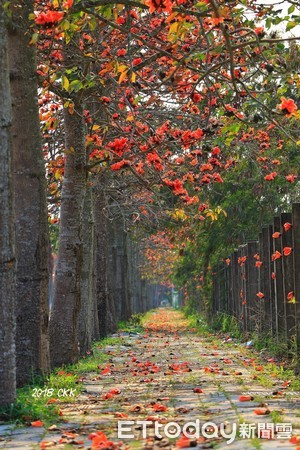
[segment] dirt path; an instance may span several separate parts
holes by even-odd
[[[192,331],[180,312],[160,308],[153,313],[147,323],[145,332],[141,334],[124,334],[116,344],[107,346],[104,350],[109,356],[108,362],[100,366],[96,372],[87,374],[84,380],[85,390],[74,403],[61,405],[64,422],[53,425],[51,431],[42,427],[17,428],[13,426],[0,425],[0,449],[30,450],[40,448],[60,449],[87,448],[104,450],[122,448],[171,449],[188,447],[226,449],[296,449],[289,437],[300,435],[300,393],[290,392],[288,381],[284,383],[277,378],[280,371],[271,361],[263,365],[254,358],[253,352],[231,342],[221,342],[210,336],[204,339]],[[196,429],[190,429],[190,433],[197,436],[188,439],[182,435],[171,438],[172,430],[178,435],[189,422],[195,423]],[[132,433],[135,438],[125,438]],[[150,423],[137,423],[146,420]]]

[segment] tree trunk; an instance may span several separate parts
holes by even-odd
[[[15,183],[16,243],[17,269],[17,290],[16,294],[17,336],[16,340],[17,362],[17,381],[20,386],[29,381],[35,372],[48,372],[49,366],[48,322],[49,308],[49,243],[45,172],[41,140],[37,96],[36,59],[34,46],[29,46],[29,39],[28,30],[30,26],[28,17],[33,11],[33,3],[27,0],[11,2],[12,14],[11,25],[9,31],[9,55],[13,116],[12,137]]]
[[[79,356],[78,333],[78,317],[81,305],[81,293],[80,282],[82,266],[82,217],[84,200],[86,188],[86,163],[85,130],[83,114],[83,108],[79,92],[75,95],[69,95],[74,104],[74,112],[64,109],[65,149],[65,167],[64,178],[61,196],[60,225],[60,230],[53,302],[50,321],[50,344],[51,366],[57,366],[77,362]],[[76,66],[77,44],[71,41],[68,45],[64,45],[64,63],[66,68]]]
[[[15,307],[14,303],[15,295],[15,245],[13,206],[12,163],[12,155],[10,134],[11,124],[11,105],[7,48],[7,34],[4,19],[4,13],[0,6],[0,99],[0,206],[0,315],[0,407],[8,405],[15,401],[16,393],[16,373],[15,350]]]
[[[115,331],[117,327],[114,301],[108,285],[109,272],[110,268],[108,261],[109,257],[109,249],[108,220],[104,212],[105,204],[105,194],[103,188],[103,183],[105,183],[105,176],[103,173],[99,178],[95,186],[95,211],[96,233],[96,296],[97,300],[100,337],[105,337],[107,334]]]
[[[85,355],[87,351],[91,349],[92,340],[99,338],[99,328],[97,310],[95,307],[95,295],[96,291],[95,282],[95,223],[93,205],[93,191],[91,187],[88,189],[85,197],[83,213],[83,226],[82,230],[83,242],[83,260],[81,278],[81,305],[78,323],[78,337],[80,350],[80,354]]]
[[[109,292],[111,292],[115,307],[115,312],[116,322],[125,321],[131,316],[131,310],[129,302],[128,287],[128,281],[127,277],[128,273],[127,260],[127,248],[126,244],[127,234],[124,228],[123,218],[116,218],[108,224],[109,259],[108,260],[109,267],[108,272],[108,286]]]

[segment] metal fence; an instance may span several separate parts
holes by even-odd
[[[300,356],[300,203],[294,203],[292,207],[292,213],[281,213],[280,216],[274,217],[273,224],[262,228],[257,241],[250,241],[240,246],[227,258],[213,269],[213,282],[212,305],[213,313],[224,312],[237,318],[243,333],[249,337],[254,331],[261,335],[268,335],[280,342],[284,342],[290,347],[296,348]]]

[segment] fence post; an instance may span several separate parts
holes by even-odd
[[[277,343],[286,336],[285,310],[284,300],[283,285],[283,276],[282,263],[281,259],[275,259],[273,262],[273,271],[275,276],[274,281],[275,304],[276,322],[276,329]],[[277,252],[282,253],[282,247],[280,238],[273,238],[273,251],[274,255]],[[281,233],[281,222],[279,216],[274,217],[273,226],[273,233]]]
[[[272,278],[273,268],[272,253],[273,255],[273,225],[269,225],[269,256],[270,254],[269,261],[269,278],[270,294],[270,298],[271,318],[272,318],[271,322],[272,336],[276,338],[277,332],[277,328],[276,323],[277,319],[276,315],[275,298],[275,287],[274,282]]]
[[[228,266],[230,270],[229,283],[229,292],[228,294],[229,296],[228,301],[229,299],[228,306],[228,313],[233,316],[235,315],[234,302],[234,289],[235,283],[234,274],[233,257],[233,253],[231,253],[231,254],[229,257],[230,261]]]
[[[223,265],[225,273],[225,311],[228,315],[229,314],[230,306],[230,265],[228,266],[224,261]]]
[[[270,241],[269,226],[267,226],[262,228],[261,245],[261,262],[263,263],[260,269],[261,275],[261,291],[264,295],[264,298],[262,299],[263,307],[263,318],[262,316],[264,333],[268,333],[272,332],[272,319],[271,296],[271,291],[270,287],[271,281],[270,267],[271,263],[271,254]]]
[[[256,295],[259,290],[259,268],[257,268],[255,264],[257,260],[253,257],[258,253],[258,241],[249,241],[247,244],[247,248],[246,253],[247,253],[246,276],[246,295],[248,323],[248,327],[249,331],[254,331],[255,327],[255,319],[257,312],[257,303],[258,299]]]
[[[244,246],[240,245],[237,251],[238,259],[237,268],[238,272],[237,285],[238,290],[237,292],[238,320],[241,328],[244,333],[245,331],[245,321],[244,323],[245,318],[243,308],[244,310],[243,301],[243,294],[244,296],[243,290],[244,286],[243,285],[243,267],[241,264],[241,259],[244,255],[243,254],[243,247]]]
[[[300,203],[294,203],[292,206],[292,221],[293,227],[292,231],[293,239],[293,247],[294,269],[294,274],[295,300],[296,302],[294,306],[295,308],[296,334],[296,340],[298,361],[298,365],[300,365]]]
[[[217,307],[216,303],[218,284],[218,273],[217,266],[215,266],[212,272],[212,312],[215,313],[217,312]]]
[[[231,261],[232,263],[232,267],[233,275],[232,273],[233,279],[233,307],[234,315],[238,320],[239,316],[239,306],[238,299],[239,301],[238,284],[239,273],[238,270],[239,269],[238,262],[238,251],[234,250]]]
[[[295,309],[293,304],[288,302],[288,297],[295,291],[294,284],[294,262],[292,253],[288,256],[284,256],[284,249],[292,248],[293,243],[292,232],[292,226],[289,230],[285,231],[284,224],[292,222],[292,213],[281,213],[281,221],[282,233],[281,237],[282,245],[282,257],[283,279],[283,298],[285,309],[286,332],[287,344],[296,335],[296,331]]]
[[[246,244],[241,246],[240,245],[241,253],[241,257],[245,259],[240,265],[241,286],[240,299],[242,314],[243,331],[247,334],[249,330],[248,329],[248,311],[246,299],[246,290],[247,278],[246,274],[247,258],[247,248]]]

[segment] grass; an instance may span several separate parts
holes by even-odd
[[[207,322],[201,315],[196,313],[191,314],[187,314],[185,313],[187,312],[183,311],[189,320],[189,326],[194,329],[196,329],[197,333],[203,336],[207,336],[209,335],[211,331]]]
[[[109,360],[110,356],[104,352],[106,346],[121,346],[125,340],[121,337],[106,337],[93,344],[92,350],[89,355],[81,358],[76,364],[56,369],[47,376],[33,377],[31,382],[27,385],[21,388],[17,389],[17,400],[7,408],[0,408],[0,422],[20,424],[30,424],[30,422],[37,420],[42,420],[46,426],[54,422],[61,420],[60,411],[61,406],[65,403],[75,402],[78,396],[83,391],[83,379],[86,374],[95,372],[99,373],[99,365],[103,364]],[[118,327],[118,332],[128,332],[135,333],[143,331],[143,322],[151,315],[152,310],[145,314],[135,314],[130,318],[128,322],[121,322]]]
[[[284,422],[284,417],[281,411],[276,410],[272,410],[274,411],[271,411],[270,415],[272,419],[273,424],[282,423]]]
[[[251,444],[255,449],[259,450],[263,447],[261,446],[262,444],[260,439],[256,437],[256,438],[251,439]]]
[[[134,333],[138,333],[142,332],[144,328],[143,327],[144,322],[150,317],[153,312],[153,310],[152,310],[148,312],[144,314],[145,313],[139,313],[133,314],[129,320],[125,322],[120,322],[118,326],[118,331],[123,332]]]
[[[98,342],[94,343],[91,354],[81,358],[76,364],[57,369],[52,372],[47,376],[34,377],[29,384],[21,388],[17,389],[17,400],[7,408],[0,408],[0,422],[5,422],[19,424],[28,424],[33,421],[38,420],[42,420],[46,426],[63,419],[60,415],[60,409],[63,404],[75,402],[83,388],[82,379],[88,373],[99,373],[98,366],[108,361],[109,357],[104,351],[105,347],[109,345],[121,345],[124,340],[120,337],[107,337]]]

